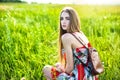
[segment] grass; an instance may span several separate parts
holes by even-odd
[[[5,3],[1,3],[0,6],[0,80],[19,80],[23,77],[24,77],[28,80],[44,80],[45,78],[43,77],[42,68],[47,64],[53,65],[53,64],[57,62],[58,54],[58,31],[59,16],[61,9],[65,6],[70,6],[76,9],[80,17],[81,23],[81,28],[82,30],[86,35],[91,43],[99,52],[101,59],[104,63],[105,70],[104,73],[99,76],[99,80],[119,80],[120,76],[120,63],[120,53],[119,55],[120,49],[120,18],[120,7],[119,5],[113,6],[104,6],[106,5],[101,6],[79,5],[67,5],[45,4],[31,4]]]

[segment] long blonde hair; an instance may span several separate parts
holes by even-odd
[[[70,23],[68,29],[66,31],[62,29],[61,20],[59,24],[60,25],[59,28],[60,28],[59,35],[59,52],[60,58],[60,62],[64,62],[63,56],[62,53],[63,44],[62,46],[61,36],[66,33],[80,32],[80,23],[79,18],[76,11],[72,8],[70,7],[67,7],[63,8],[60,14],[61,17],[62,12],[67,12],[69,14],[70,18]]]

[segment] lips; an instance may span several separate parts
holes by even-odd
[[[61,25],[64,27],[66,27],[66,25]]]

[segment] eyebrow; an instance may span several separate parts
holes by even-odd
[[[62,18],[63,20],[63,17],[60,17],[60,20]],[[69,17],[64,17],[67,18],[71,18]]]

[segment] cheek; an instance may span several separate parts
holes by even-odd
[[[70,21],[67,21],[67,25],[71,24],[70,23]]]
[[[60,21],[61,26],[63,23],[63,21]]]

